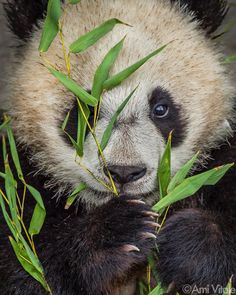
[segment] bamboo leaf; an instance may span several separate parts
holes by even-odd
[[[161,295],[165,294],[164,290],[159,283],[156,288],[151,291],[148,295]]]
[[[229,164],[219,167],[215,168],[206,172],[187,178],[179,185],[165,197],[158,202],[153,208],[154,211],[158,212],[162,212],[162,210],[174,203],[181,200],[193,195],[203,186],[205,185],[209,185],[214,184],[221,179],[224,175],[233,165],[234,164]]]
[[[136,87],[123,102],[119,107],[115,113],[112,117],[109,123],[106,128],[102,137],[101,144],[100,144],[102,152],[104,150],[108,143],[112,133],[112,130],[116,122],[118,117],[125,107],[135,92],[137,88],[138,87]]]
[[[14,237],[17,241],[18,238],[18,235],[16,230],[13,226],[13,224],[9,215],[6,209],[5,205],[1,192],[0,193],[0,204],[3,215],[4,218],[6,222],[8,227],[12,233]]]
[[[37,203],[34,209],[33,215],[30,222],[29,230],[29,234],[31,235],[35,235],[39,234],[44,223],[46,215],[46,211],[38,204]]]
[[[236,61],[236,54],[230,56],[226,58],[225,57],[224,63],[227,64],[232,63]]]
[[[35,189],[35,188],[28,184],[26,184],[26,186],[29,191],[34,198],[37,203],[41,208],[45,210],[45,209],[42,197],[39,191]]]
[[[40,52],[46,52],[55,38],[59,30],[59,21],[61,14],[61,5],[60,0],[49,0],[47,8],[47,15],[44,23],[43,30],[40,42],[39,49]]]
[[[43,226],[46,215],[46,212],[42,197],[39,191],[37,190],[33,187],[27,184],[26,185],[26,186],[29,191],[36,201],[37,203],[34,209],[33,215],[30,222],[29,233],[32,235],[38,234],[41,230],[42,226]]]
[[[81,1],[79,0],[69,0],[69,3],[72,4],[77,4]]]
[[[71,194],[68,198],[65,206],[65,209],[69,209],[72,204],[73,204],[79,193],[87,188],[87,185],[83,183],[81,183]]]
[[[172,133],[170,133],[166,147],[160,162],[158,170],[158,178],[160,194],[160,199],[162,199],[167,193],[167,188],[170,182],[171,176],[171,145]]]
[[[77,144],[79,153],[77,154],[81,157],[83,157],[83,153],[85,137],[87,128],[87,123],[86,119],[88,120],[90,113],[90,111],[87,105],[82,102],[77,101],[79,106],[80,105],[82,109],[82,111],[80,109],[78,105],[78,118],[77,135]],[[84,117],[85,114],[86,120]],[[83,114],[82,112],[83,111]]]
[[[65,133],[68,137],[76,151],[77,154],[81,157],[83,156],[83,152],[75,140],[65,131],[64,131]]]
[[[18,233],[22,232],[21,231],[21,225],[18,217],[17,210],[17,201],[16,192],[17,184],[14,178],[13,174],[9,165],[8,161],[7,161],[3,164],[5,164],[5,189],[7,198],[9,202],[9,206],[12,220],[16,228]]]
[[[118,24],[126,24],[121,21],[115,18],[114,18],[105,22],[91,31],[85,34],[78,39],[70,45],[70,51],[73,53],[79,53],[86,50],[87,49],[91,46],[93,45],[99,40],[107,34]]]
[[[29,259],[33,265],[37,270],[38,272],[43,274],[43,269],[41,264],[37,256],[35,256],[35,255],[27,243],[22,235],[23,234],[19,234],[19,237],[20,241],[22,244],[26,252],[28,257],[29,257]]]
[[[16,168],[19,179],[23,180],[23,173],[21,167],[19,158],[15,141],[12,130],[8,125],[7,127],[7,131],[8,139],[10,147],[11,154],[15,167]]]
[[[1,131],[9,124],[11,120],[10,117],[7,117],[4,121],[0,126],[0,131]]]
[[[64,121],[63,122],[62,127],[61,127],[63,131],[65,130],[70,116],[70,111],[69,111],[66,116]]]
[[[212,173],[207,180],[204,185],[210,185],[212,186],[217,184],[224,176],[229,169],[234,166],[234,163],[230,164],[217,167],[213,169],[215,172],[216,173]]]
[[[0,173],[0,177],[4,179],[5,179],[5,174],[1,172]]]
[[[168,186],[167,190],[168,194],[170,192],[185,179],[191,169],[196,161],[198,157],[199,153],[197,153],[194,157],[187,162],[175,175],[171,180]]]
[[[99,100],[103,90],[103,86],[104,82],[108,79],[109,75],[109,73],[117,58],[123,46],[125,38],[124,38],[112,48],[110,50],[106,55],[103,60],[102,62],[97,69],[94,78],[93,83],[92,90],[91,94]]]
[[[136,71],[150,59],[161,52],[167,45],[165,45],[160,48],[156,50],[139,61],[122,71],[105,81],[103,87],[104,89],[108,90],[115,87],[120,84],[131,75]]]
[[[2,153],[4,164],[7,160],[7,152],[6,143],[6,139],[4,135],[2,137]]]
[[[232,295],[234,290],[233,287],[232,282],[233,276],[232,276],[229,281],[227,285],[224,289],[223,291],[223,295]]]
[[[48,286],[43,276],[43,274],[38,271],[31,262],[29,257],[22,244],[19,246],[12,237],[9,237],[10,242],[12,246],[16,256],[18,260],[26,272],[28,273],[44,287],[44,289],[48,291]]]
[[[63,130],[70,140],[72,144],[76,150],[77,154],[81,157],[83,157],[83,151],[84,143],[87,127],[87,123],[84,117],[84,114],[88,120],[90,113],[90,111],[87,105],[77,99],[78,103],[78,117],[77,122],[78,120],[77,131],[77,141],[74,140],[65,130],[69,119],[70,113],[69,111],[63,123],[62,128]],[[83,114],[82,112],[79,106],[80,105],[83,111]]]
[[[78,97],[80,98],[80,100],[87,104],[91,106],[96,106],[98,102],[98,100],[94,97],[88,93],[80,86],[73,80],[71,79],[66,75],[65,74],[53,69],[54,68],[48,68],[48,69],[64,86],[70,91]]]

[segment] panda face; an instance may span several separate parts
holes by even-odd
[[[160,159],[169,133],[173,130],[172,173],[176,172],[199,148],[204,153],[224,138],[230,131],[228,121],[231,117],[233,89],[219,61],[220,55],[213,47],[198,28],[196,22],[177,7],[171,7],[169,1],[140,1],[135,0],[129,1],[129,14],[126,9],[126,0],[83,1],[79,4],[68,9],[64,21],[65,43],[67,47],[79,36],[110,18],[116,17],[133,26],[131,27],[119,25],[108,35],[84,53],[71,56],[72,76],[84,89],[91,89],[94,72],[109,49],[127,35],[123,49],[110,75],[120,71],[161,46],[169,43],[164,51],[152,59],[119,86],[103,94],[101,111],[96,129],[97,136],[100,141],[104,131],[112,116],[119,106],[135,87],[140,84],[137,90],[118,119],[104,153],[107,164],[121,193],[143,196],[154,196],[157,189],[157,172]],[[11,81],[12,92],[11,96],[12,108],[12,115],[15,119],[15,131],[19,141],[28,146],[32,152],[32,158],[37,164],[38,169],[52,176],[52,180],[49,185],[59,184],[60,188],[72,190],[82,181],[90,187],[86,193],[81,194],[81,198],[87,203],[97,204],[105,201],[112,196],[107,190],[81,167],[86,167],[98,178],[107,183],[108,178],[97,152],[97,147],[90,133],[86,135],[84,157],[75,161],[75,150],[66,142],[60,127],[66,112],[72,108],[75,100],[74,96],[65,90],[47,70],[37,52],[41,32],[39,29],[28,43]],[[59,38],[54,42],[47,55],[47,59],[62,71],[66,72]],[[76,119],[72,117],[69,123],[69,132],[73,133],[76,125]],[[95,17],[92,11],[96,11]]]
[[[151,192],[156,189],[156,178],[159,161],[169,134],[173,129],[173,135],[172,146],[176,148],[184,141],[187,122],[182,115],[180,110],[169,93],[164,88],[156,87],[152,90],[146,89],[147,92],[137,92],[134,96],[118,119],[108,145],[104,151],[107,166],[111,173],[118,189],[120,193],[137,194],[146,194]],[[122,100],[119,93],[123,93],[127,96],[131,88],[121,88],[104,94],[101,111],[96,129],[97,136],[101,140],[103,133],[113,114]],[[85,166],[104,182],[109,182],[107,170],[101,163],[101,159],[97,154],[97,148],[94,142],[92,135],[88,134],[85,143],[85,156],[81,161],[83,166]],[[77,130],[76,126],[77,119],[76,117],[77,107],[74,107],[72,118],[69,121],[68,132],[75,137]],[[95,186],[95,190],[106,192],[106,190],[103,186],[90,178],[85,181],[91,181],[91,186]],[[93,122],[93,115],[91,115],[90,122]]]

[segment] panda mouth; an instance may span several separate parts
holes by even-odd
[[[120,184],[115,182],[116,189],[119,196],[124,195],[134,196],[139,197],[145,197],[146,195],[155,194],[156,188],[151,185],[152,184],[148,185],[148,184],[151,178],[152,177],[148,177],[145,181],[136,181],[124,184]],[[96,187],[91,186],[90,189],[99,194],[107,195],[114,195],[114,192],[110,191],[107,190],[109,189],[100,189],[100,187],[94,186]]]
[[[134,192],[128,191],[130,192],[123,190],[119,190],[118,194],[118,197],[125,196],[133,197],[142,201],[151,206],[155,204],[157,202],[158,198],[158,194],[153,191],[146,192],[144,193],[138,192]],[[112,198],[117,197],[117,196],[116,196],[110,192],[107,191],[107,192],[95,190],[92,189],[92,190],[95,195],[95,196],[94,202],[96,203],[96,198],[98,203],[103,203]]]

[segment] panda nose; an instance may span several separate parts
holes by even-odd
[[[108,165],[108,167],[107,167],[112,177],[115,182],[121,184],[125,184],[131,182],[133,182],[141,178],[145,175],[147,170],[145,167],[137,166],[126,166],[112,165]],[[104,172],[108,177],[108,172],[106,168],[104,166]]]

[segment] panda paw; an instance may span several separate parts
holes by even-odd
[[[143,201],[133,198],[125,196],[114,198],[91,213],[90,227],[89,231],[93,240],[93,245],[96,245],[97,249],[111,253],[115,257],[113,259],[116,263],[120,260],[120,265],[126,265],[128,266],[146,263],[148,255],[154,247],[156,238],[156,228],[160,226],[155,222],[155,218],[159,215],[151,211],[150,207],[146,205]]]
[[[222,230],[223,225],[219,216],[212,214],[211,212],[198,209],[186,209],[178,212],[172,216],[166,221],[165,225],[158,235],[157,239],[158,255],[158,272],[164,286],[169,288],[180,294],[190,294],[194,290],[200,290],[200,288],[205,288],[209,286],[218,286],[216,285],[226,286],[229,279],[235,272],[233,266],[236,262],[232,251],[234,242],[227,238],[227,227]],[[210,288],[208,292],[213,292]]]

